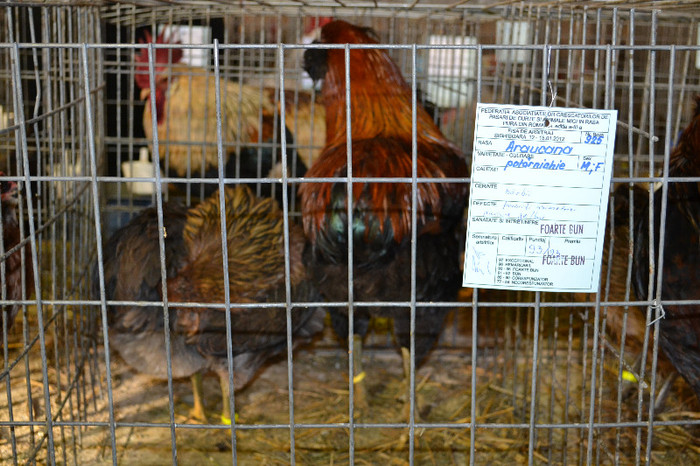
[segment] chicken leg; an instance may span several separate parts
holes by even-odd
[[[362,336],[355,334],[353,337],[353,373],[354,395],[354,405],[357,410],[367,409],[367,401],[365,379],[365,373],[362,366]]]
[[[411,363],[410,349],[406,347],[401,347],[401,353],[402,357],[404,378],[402,384],[400,398],[405,402],[404,413],[404,418],[408,422],[410,419],[410,395],[411,391],[410,374],[410,361]],[[414,422],[418,422],[420,420],[417,400],[417,393],[414,399]]]
[[[203,404],[203,393],[202,374],[198,372],[191,376],[193,397],[194,401],[193,407],[190,411],[190,418],[191,418],[204,423],[208,423]]]
[[[231,425],[231,410],[229,389],[229,385],[228,374],[226,373],[220,375],[220,384],[222,395],[222,407],[221,422],[224,424]]]

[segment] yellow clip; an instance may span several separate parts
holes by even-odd
[[[231,425],[231,419],[226,417],[222,414],[221,416],[221,420],[223,424],[227,425]],[[239,418],[238,413],[235,413],[234,417],[236,422],[240,421],[239,420]]]
[[[632,373],[630,371],[624,370],[622,372],[622,379],[628,382],[637,383],[638,381],[637,377]]]
[[[366,372],[364,371],[362,371],[362,372],[353,377],[353,383],[356,384],[362,381],[366,376]]]

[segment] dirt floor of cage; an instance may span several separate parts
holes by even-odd
[[[417,423],[441,425],[414,429],[414,464],[466,464],[473,449],[476,463],[509,464],[527,462],[529,452],[533,345],[530,310],[499,310],[494,308],[479,310],[475,400],[477,429],[472,450],[470,429],[449,425],[470,423],[472,398],[471,309],[450,315],[439,344],[416,374]],[[93,325],[82,325],[90,309],[55,308],[61,315],[50,324],[46,336],[46,364],[54,430],[55,460],[60,463],[111,464],[112,456],[104,350]],[[591,317],[582,318],[579,310],[546,311],[542,313],[536,377],[535,423],[549,425],[535,429],[533,457],[535,463],[563,464],[587,461],[592,337],[580,338]],[[348,428],[327,426],[349,422],[348,358],[328,325],[321,339],[294,353],[294,454],[298,464],[349,464],[351,436]],[[409,430],[405,427],[372,427],[371,424],[408,423],[408,393],[399,353],[393,348],[389,322],[376,321],[364,355],[369,407],[356,411],[356,422],[371,426],[354,428],[354,463],[359,464],[409,464]],[[172,460],[168,384],[137,373],[113,353],[111,367],[115,422],[136,424],[115,429],[116,457],[119,464],[170,464]],[[291,445],[287,358],[281,357],[267,365],[248,387],[234,394],[238,421],[235,454],[238,464],[290,464]],[[28,341],[35,343],[10,371],[10,390],[4,380],[0,382],[0,427],[0,462],[27,462],[36,452],[39,462],[47,461],[46,408],[35,308],[30,306],[27,313]],[[607,424],[594,428],[591,462],[631,463],[645,454],[647,434],[646,428],[610,427],[610,423],[638,421],[637,390],[630,390],[618,404],[618,362],[608,351],[602,370],[597,366],[594,422]],[[654,419],[675,424],[654,426],[652,461],[681,464],[700,464],[700,426],[686,423],[700,419],[700,405],[683,379],[677,378],[664,408]],[[188,425],[174,429],[178,460],[182,464],[231,464],[233,453],[229,428],[207,429],[188,418],[193,399],[189,380],[173,381],[174,420]],[[222,406],[218,379],[211,375],[204,378],[205,401],[211,423],[215,425]],[[24,352],[23,320],[20,316],[9,338],[10,364]],[[641,407],[641,420],[648,418],[648,389]],[[556,427],[565,423],[582,425],[576,428]],[[46,306],[45,316],[50,317],[55,309]],[[274,428],[254,428],[263,425],[278,425]]]
[[[294,354],[294,454],[298,464],[349,464],[350,431],[343,427],[305,427],[301,424],[348,423],[347,354],[335,346],[304,348]],[[508,350],[506,344],[503,351],[480,351],[476,375],[476,420],[481,426],[475,431],[475,460],[495,465],[527,462],[529,439],[531,362],[527,352]],[[135,423],[139,426],[115,428],[116,458],[120,464],[168,464],[172,461],[170,428],[147,425],[170,422],[167,384],[134,372],[115,354],[111,364],[115,421],[119,423]],[[288,424],[290,415],[286,357],[268,365],[248,387],[236,393],[235,402],[240,424],[245,428],[236,431],[236,458],[239,464],[290,464],[290,428],[252,428],[257,425]],[[418,423],[457,424],[471,422],[471,352],[437,348],[416,374]],[[588,387],[577,357],[567,365],[566,353],[557,360],[551,347],[542,342],[537,380],[536,423],[588,423]],[[369,407],[356,413],[356,422],[367,424],[408,422],[408,400],[399,354],[393,350],[369,350],[365,353]],[[45,421],[41,359],[33,348],[28,359],[30,391],[23,363],[12,369],[12,405],[18,461],[26,461],[34,449],[40,449],[38,459],[46,458]],[[680,423],[698,418],[698,404],[680,378],[658,420],[680,421],[679,425],[655,426],[652,459],[662,463],[700,464],[700,428]],[[189,380],[174,380],[173,389],[175,423],[190,423],[195,426],[174,429],[178,461],[184,464],[230,464],[232,457],[231,430],[202,428],[187,417],[193,402]],[[109,421],[103,348],[96,347],[97,357],[86,364],[75,391],[66,385],[68,374],[62,373],[61,390],[52,382],[50,389],[53,414],[64,404],[61,419],[103,424]],[[413,455],[416,464],[464,464],[469,460],[471,433],[466,427],[416,427]],[[54,427],[57,460],[85,464],[112,463],[111,432],[105,424],[82,427]],[[408,464],[410,452],[408,428],[360,427],[354,428],[354,460],[356,464]],[[587,461],[588,428],[537,428],[532,459],[539,464]],[[594,429],[593,461],[610,462],[617,457],[622,464],[634,461],[638,437],[642,457],[645,453],[646,429],[601,427]],[[617,369],[606,363],[600,395],[596,395],[596,422],[614,422],[617,415]],[[217,378],[208,376],[204,383],[206,406],[213,424],[222,406]],[[10,427],[0,429],[0,462],[12,460]],[[636,392],[621,403],[621,421],[636,420]],[[8,412],[7,390],[0,390],[0,413]],[[30,428],[20,424],[29,420],[30,411],[35,419],[45,424]],[[54,370],[49,356],[49,381],[68,369]],[[34,408],[30,410],[27,393],[31,393]],[[0,421],[7,421],[7,414],[0,414]]]

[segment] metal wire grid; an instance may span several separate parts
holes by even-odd
[[[98,11],[94,9],[53,8],[40,10],[4,8],[0,12],[0,54],[2,63],[0,101],[7,117],[0,128],[2,170],[21,185],[19,213],[22,244],[31,244],[32,254],[24,258],[33,264],[35,281],[24,286],[27,294],[34,292],[36,298],[27,295],[15,328],[22,326],[22,333],[3,337],[3,363],[0,379],[5,388],[3,413],[0,418],[3,440],[12,454],[2,456],[17,465],[21,458],[32,460],[45,454],[46,462],[66,462],[69,457],[76,457],[83,429],[79,424],[87,421],[99,391],[99,372],[94,355],[98,342],[94,335],[93,320],[86,306],[75,301],[87,295],[86,266],[91,258],[95,235],[94,222],[84,181],[77,181],[68,167],[88,161],[88,144],[92,149],[93,160],[102,158],[93,150],[103,144],[102,133],[89,127],[93,118],[102,119],[101,82],[102,71],[98,53],[89,52],[89,67],[79,67],[79,50],[27,47],[27,43],[97,42],[100,38]],[[50,184],[42,175],[52,174]],[[3,305],[16,303],[5,299]],[[3,299],[6,289],[3,275]],[[9,255],[3,250],[3,261]]]
[[[613,10],[568,10],[560,8],[520,5],[502,9],[503,19],[530,26],[529,43],[579,44],[600,46],[630,43],[631,49],[615,48],[612,55],[613,86],[616,90],[613,100],[622,110],[621,120],[626,121],[627,101],[630,97],[643,104],[635,108],[636,157],[644,157],[648,152],[649,64],[648,51],[634,47],[635,41],[648,42],[651,28],[650,14]],[[387,18],[373,10],[347,17],[357,23],[375,28],[384,43],[427,44],[430,35],[449,36],[469,36],[486,45],[498,41],[517,44],[515,33],[498,37],[494,32],[495,20],[467,16],[443,18],[432,16],[419,20],[403,11]],[[508,102],[526,104],[537,102],[542,91],[540,83],[542,75],[539,64],[544,60],[541,49],[523,49],[513,46],[485,50],[482,84],[482,101]],[[552,48],[547,62],[554,70],[549,81],[557,92],[555,104],[594,108],[599,106],[605,79],[601,61],[604,49]],[[213,12],[196,10],[182,24],[210,25],[222,29],[221,42],[246,44],[267,42],[300,43],[304,25],[299,16],[289,18],[275,13],[260,14],[230,13],[223,17],[223,28]],[[117,115],[115,122],[128,122],[129,128],[115,124],[117,132],[108,135],[109,151],[116,154],[109,173],[117,173],[120,161],[133,157],[135,143],[146,143],[137,123],[141,107],[134,104],[133,85],[132,50],[125,48],[107,52],[108,77],[116,77],[117,97],[107,102],[115,104],[107,116]],[[276,87],[280,84],[274,77],[277,67],[277,55],[272,48],[228,49],[224,47],[220,67],[222,77],[265,87]],[[433,100],[443,95],[459,94],[474,100],[475,78],[464,70],[477,61],[467,54],[453,56],[459,74],[449,75],[442,71],[429,73],[428,50],[419,50],[417,72],[422,104],[426,98],[426,88],[431,85],[435,88]],[[156,18],[170,24],[183,19],[186,12],[182,9],[155,9],[148,12],[135,7],[117,5],[115,41],[123,44],[136,42],[136,27],[149,26],[155,30]],[[442,130],[468,153],[473,139],[473,105],[467,105],[448,115],[439,116]],[[678,36],[684,37],[684,45],[693,45],[696,21],[693,17],[680,19],[656,20],[658,44],[676,43]],[[683,82],[679,105],[675,107],[674,135],[682,128],[682,116],[687,110],[687,96],[697,84],[697,78],[691,73],[693,50],[683,50],[681,74]],[[297,92],[302,74],[298,54],[287,57],[287,88]],[[405,50],[389,50],[396,62],[408,74],[410,58]],[[631,81],[634,91],[630,94],[616,85],[616,80]],[[664,76],[669,63],[662,61],[657,63],[657,76]],[[634,52],[647,54],[641,59],[628,60],[623,57]],[[619,153],[626,153],[627,138],[618,139]],[[663,116],[657,114],[654,124],[664,127]],[[665,84],[659,83],[657,91],[662,99]],[[128,152],[120,149],[125,139],[130,145]],[[454,83],[466,83],[466,88],[455,88]],[[128,112],[129,118],[119,118],[123,112]],[[637,32],[629,34],[630,26]]]
[[[95,10],[40,9],[48,42],[56,42],[43,46],[19,44],[2,47],[9,63],[18,63],[21,57],[42,56],[48,64],[36,75],[21,79],[25,68],[10,65],[13,93],[19,97],[14,109],[31,108],[30,91],[19,92],[34,79],[38,89],[47,89],[46,108],[34,113],[35,123],[34,137],[30,136],[23,125],[13,126],[2,134],[13,131],[24,163],[18,165],[19,181],[36,182],[41,196],[36,202],[33,234],[25,234],[36,253],[35,265],[48,252],[50,260],[42,261],[42,267],[51,267],[51,296],[46,300],[47,287],[38,283],[38,319],[42,318],[42,305],[56,311],[46,323],[39,323],[37,328],[47,328],[58,336],[53,338],[55,363],[48,355],[44,332],[39,331],[32,341],[28,333],[27,316],[24,312],[24,352],[11,366],[25,360],[26,387],[30,387],[30,350],[39,347],[44,385],[45,421],[33,421],[31,409],[28,422],[18,422],[12,418],[0,424],[11,429],[11,441],[15,462],[18,448],[13,429],[29,425],[31,439],[35,437],[34,429],[46,426],[46,433],[30,448],[29,459],[45,447],[48,462],[57,461],[55,451],[62,451],[64,463],[69,456],[77,457],[76,446],[80,441],[80,427],[109,428],[112,460],[117,463],[116,427],[166,428],[170,430],[172,459],[177,462],[176,430],[184,428],[221,429],[216,425],[193,426],[175,423],[172,380],[168,382],[169,423],[119,423],[114,419],[109,352],[105,350],[104,361],[98,360],[94,340],[84,338],[93,325],[85,312],[86,296],[85,266],[96,248],[98,260],[101,255],[101,230],[95,226],[100,225],[104,187],[131,180],[112,176],[98,176],[95,170],[102,160],[102,145],[110,146],[110,140],[101,138],[100,123],[104,117],[99,103],[103,96],[102,76],[110,74],[112,62],[102,69],[100,57],[112,50],[133,53],[134,41],[117,48],[112,44],[100,45],[99,36],[72,37],[64,31],[55,36],[48,34],[50,23],[65,23],[65,14],[69,17],[67,30],[75,30],[89,18],[96,19]],[[526,320],[526,328],[521,332],[514,324],[515,340],[505,335],[493,345],[505,340],[513,353],[524,352],[532,356],[532,372],[518,373],[517,365],[513,367],[514,392],[533,393],[528,406],[522,405],[523,422],[518,424],[482,423],[414,423],[363,424],[354,422],[312,424],[295,422],[292,355],[288,351],[289,424],[234,425],[231,431],[232,459],[236,461],[236,431],[250,429],[290,429],[290,461],[295,462],[295,429],[348,429],[350,461],[354,458],[354,439],[356,430],[385,427],[410,429],[409,461],[414,462],[415,429],[449,428],[467,430],[471,438],[470,461],[475,463],[477,456],[475,446],[479,439],[478,429],[525,429],[529,431],[528,461],[533,463],[537,454],[536,439],[542,430],[551,436],[556,429],[578,431],[582,440],[579,462],[600,462],[602,455],[611,454],[597,439],[597,434],[606,429],[637,429],[635,461],[650,460],[654,426],[697,424],[697,421],[657,421],[652,407],[645,413],[642,390],[638,398],[636,420],[625,420],[620,412],[621,388],[617,388],[618,408],[615,421],[605,420],[600,410],[603,398],[603,362],[606,356],[604,319],[607,306],[649,306],[649,300],[631,301],[628,294],[622,302],[608,301],[606,294],[611,285],[610,273],[596,298],[573,303],[563,301],[545,302],[540,292],[517,302],[484,300],[482,291],[475,292],[471,303],[437,303],[462,309],[471,309],[471,333],[464,346],[455,345],[471,355],[471,387],[478,387],[475,368],[483,357],[476,350],[482,351],[480,327],[485,318],[477,313],[482,308],[508,308],[517,310],[516,319]],[[569,44],[560,44],[563,22],[555,21],[557,45],[525,46],[477,45],[448,48],[476,50],[478,69],[475,85],[478,100],[482,100],[492,81],[495,95],[508,96],[507,100],[522,103],[549,104],[547,80],[552,81],[554,89],[564,88],[564,104],[586,106],[586,96],[594,97],[592,106],[614,107],[616,100],[627,96],[627,114],[617,132],[626,143],[629,171],[615,177],[614,181],[653,181],[668,182],[667,178],[645,176],[654,172],[662,156],[654,151],[657,144],[648,144],[650,170],[641,176],[632,169],[639,165],[642,141],[663,138],[664,156],[667,160],[674,134],[685,124],[681,117],[687,96],[697,91],[688,59],[698,48],[688,45],[657,45],[658,17],[630,12],[612,13],[612,23],[601,23],[602,9],[579,16],[584,23],[577,34],[569,33]],[[586,395],[575,401],[576,393],[567,374],[564,392],[568,402],[581,404],[579,419],[555,419],[550,406],[549,422],[540,422],[542,396],[537,387],[549,358],[553,374],[561,360],[555,344],[548,348],[544,338],[555,341],[559,332],[569,334],[565,359],[582,358],[582,379],[589,382],[580,391]],[[208,47],[215,56],[213,74],[225,76],[227,69],[218,59],[220,55],[245,51],[275,53],[280,88],[285,88],[288,54],[300,48],[289,44],[265,46],[215,45]],[[421,77],[417,69],[421,54],[438,47],[415,45],[392,45],[385,47],[397,56],[413,86],[415,100]],[[534,55],[530,65],[508,67],[508,62],[496,64],[496,80],[487,75],[485,63],[490,54],[503,49],[515,53],[523,49]],[[51,411],[51,394],[48,389],[48,367],[55,364],[58,374],[66,373],[67,396],[58,391],[55,403],[69,411]],[[540,26],[545,43],[554,42],[550,11],[529,9],[524,16]],[[47,175],[33,175],[28,160],[31,147],[54,163]],[[90,418],[96,409],[95,396],[106,386],[109,422],[97,422]],[[78,176],[55,147],[72,147],[75,160],[82,160],[86,171]],[[115,136],[111,143],[117,145],[116,154],[128,153],[136,141],[131,132]],[[568,325],[556,315],[553,323],[543,321],[543,309],[559,310],[572,307]],[[179,180],[158,175],[154,178],[157,206],[162,206],[160,185]],[[635,22],[650,25],[649,43],[641,43],[635,29]],[[61,205],[58,186],[74,187],[71,200]],[[597,19],[595,43],[590,43],[585,22]],[[115,53],[115,73],[134,64]],[[459,337],[457,325],[443,337],[442,344],[448,346]],[[7,9],[8,23],[20,22],[21,10]],[[415,405],[415,368],[411,367],[410,405]],[[661,124],[654,118],[656,107],[666,106],[665,121]],[[471,419],[477,419],[476,389],[471,391]],[[572,336],[579,331],[583,333],[581,348],[572,348]],[[414,195],[418,181],[415,175],[404,180],[378,179],[373,181],[403,181],[412,183]],[[658,63],[666,60],[670,65],[667,77],[660,73]],[[616,45],[624,39],[618,31],[625,28],[629,33],[629,45]],[[641,108],[650,107],[648,113],[638,117],[638,94],[643,97]],[[125,113],[120,118],[139,119],[133,107]],[[562,62],[567,62],[565,78],[550,70],[559,70]],[[9,397],[12,390],[7,369],[3,372]],[[105,386],[98,382],[100,367],[106,370]],[[116,93],[133,97],[133,85]],[[604,32],[606,24],[615,37],[610,44]],[[410,302],[381,304],[403,304],[414,309],[416,304],[414,294]],[[305,180],[285,177],[281,183],[299,183]],[[358,303],[349,298],[350,308],[378,303]],[[292,304],[288,298],[284,305],[289,320]],[[100,302],[104,334],[105,301]],[[651,377],[651,397],[656,383],[653,367]],[[61,441],[53,437],[53,427],[60,429]],[[43,244],[50,230],[52,249]],[[46,167],[37,161],[37,173],[45,173]],[[567,449],[563,448],[561,462],[567,463]],[[690,37],[696,28],[694,20],[688,28]],[[36,37],[19,41],[36,45]],[[616,445],[611,455],[619,458],[619,449]],[[638,70],[645,69],[641,86]],[[223,146],[219,136],[220,167]],[[568,79],[576,69],[579,79]],[[348,420],[353,418],[353,406],[351,402]],[[7,342],[5,342],[5,368],[7,368]],[[658,349],[654,345],[653,358],[655,363]],[[63,171],[57,175],[53,169],[56,165]],[[69,309],[75,309],[72,319],[68,318]],[[623,66],[622,73],[614,71],[616,66]],[[583,327],[575,327],[574,321],[583,322]],[[285,210],[289,211],[289,199],[285,199]],[[344,307],[349,303],[327,303]],[[31,391],[27,388],[27,398],[32,399]],[[569,32],[577,26],[572,20]],[[513,17],[519,17],[517,10],[512,10]],[[348,384],[351,400],[353,386]],[[627,60],[618,59],[627,52]],[[161,261],[164,253],[161,241]],[[85,247],[86,242],[97,247]],[[549,397],[554,400],[554,388]],[[21,113],[15,117],[22,122]],[[180,305],[166,302],[171,307]],[[73,246],[61,248],[55,245]],[[548,458],[553,459],[551,449]]]

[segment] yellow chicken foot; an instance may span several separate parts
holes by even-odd
[[[410,388],[411,390],[410,381],[410,349],[405,347],[401,347],[402,360],[403,364],[404,378],[401,384],[399,398],[405,403],[404,410],[404,418],[407,422],[410,418]],[[418,407],[418,396],[416,393],[414,400],[414,421],[418,423],[420,419]]]
[[[191,418],[204,423],[208,423],[203,404],[203,394],[202,373],[196,373],[191,376],[194,404],[189,414]]]
[[[222,374],[220,377],[220,383],[222,395],[222,406],[221,423],[231,425],[231,410],[229,390],[229,385],[228,374]]]
[[[367,408],[367,401],[365,379],[365,373],[362,367],[362,337],[358,335],[353,335],[353,372],[354,394],[354,405],[356,410],[361,410]]]
[[[405,347],[401,347],[401,350],[403,366],[404,377],[408,380],[410,379],[410,349]]]

